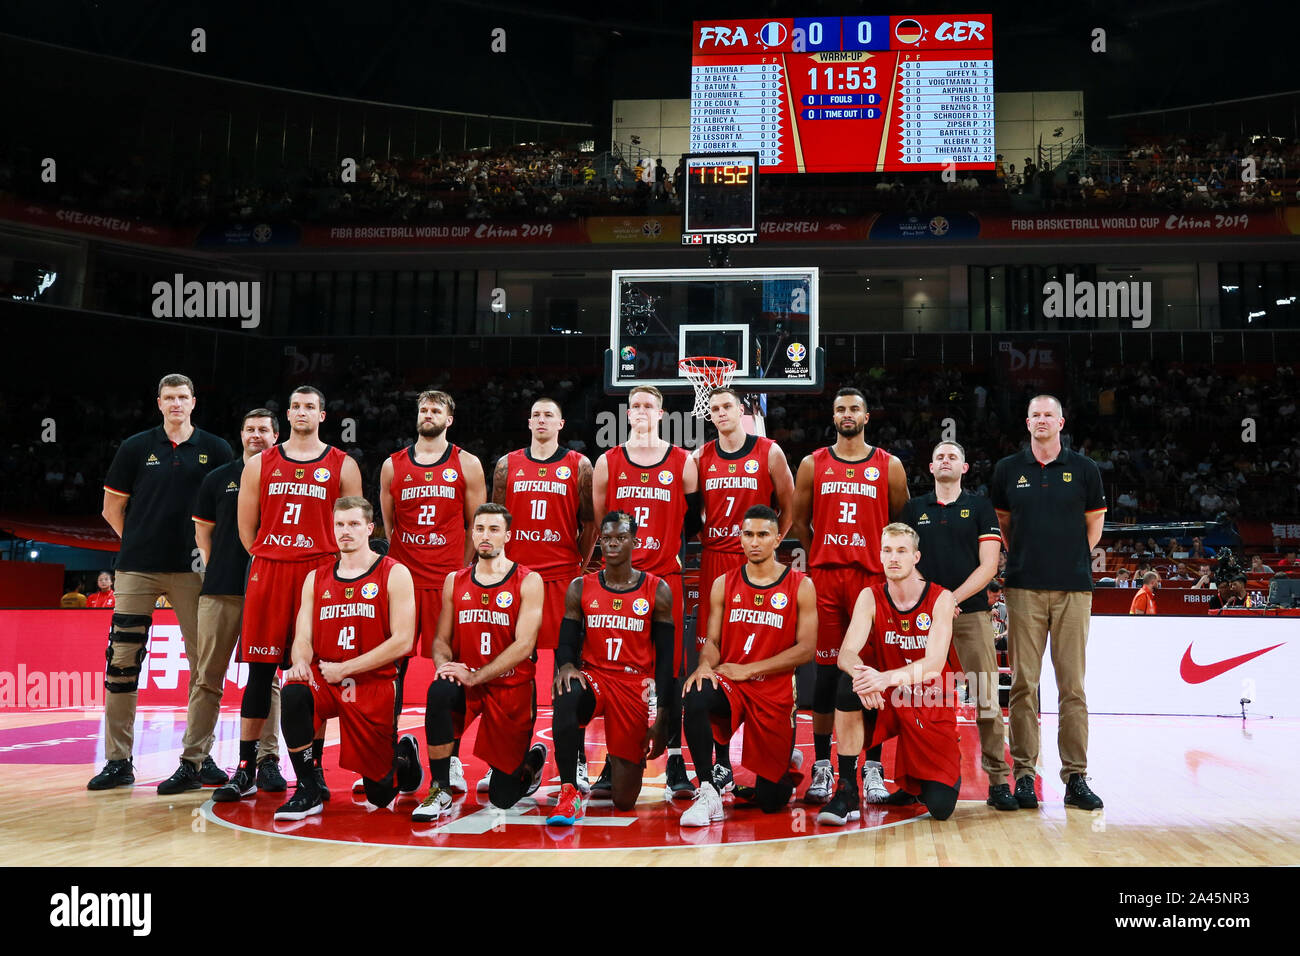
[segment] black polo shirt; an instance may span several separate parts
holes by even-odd
[[[918,566],[921,576],[954,592],[979,565],[979,545],[986,540],[1001,541],[1001,535],[995,511],[988,498],[962,490],[958,498],[946,505],[939,502],[935,492],[907,501],[904,507],[901,520],[919,533],[921,558]],[[962,612],[989,611],[986,589],[982,588],[960,604]]]
[[[1093,587],[1085,515],[1107,509],[1099,468],[1089,457],[1065,448],[1054,461],[1040,466],[1027,445],[1023,450],[997,461],[990,487],[990,498],[996,510],[1010,512],[1011,523],[1005,586],[1041,590],[1091,591]]]
[[[119,447],[104,481],[105,490],[130,496],[126,508],[121,548],[117,565],[119,571],[165,573],[194,571],[195,547],[192,508],[202,478],[234,457],[228,442],[197,427],[186,441],[174,446],[161,425],[129,437]]]
[[[238,534],[238,501],[240,482],[244,466],[243,458],[237,458],[208,474],[202,481],[193,510],[193,519],[213,526],[209,558],[201,594],[208,595],[243,595],[250,557],[244,548]]]

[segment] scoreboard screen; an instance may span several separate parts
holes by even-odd
[[[756,233],[758,229],[757,208],[757,186],[758,158],[755,153],[744,154],[688,155],[684,157],[685,167],[683,229],[686,234],[737,232]]]
[[[994,169],[994,118],[991,14],[789,18],[697,21],[693,24],[690,149],[700,153],[757,152],[763,173],[943,170],[951,164],[962,169]]]

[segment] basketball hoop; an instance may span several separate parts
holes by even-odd
[[[730,385],[737,366],[736,360],[714,356],[691,356],[679,360],[679,368],[693,385],[695,390],[695,402],[692,414],[700,420],[709,414],[710,394],[713,389]]]

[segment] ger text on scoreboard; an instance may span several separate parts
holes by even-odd
[[[762,173],[829,172],[879,172],[995,168],[992,16],[988,14],[698,20],[694,21],[690,111],[690,148],[692,153],[757,152]]]

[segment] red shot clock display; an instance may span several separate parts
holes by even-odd
[[[987,14],[874,16],[695,21],[693,35],[690,150],[700,153],[757,152],[763,173],[940,170],[951,164],[962,169],[992,169],[994,164],[992,17]]]

